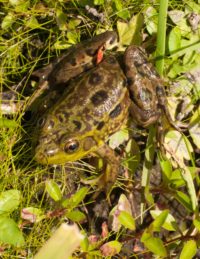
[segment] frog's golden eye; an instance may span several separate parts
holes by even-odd
[[[78,150],[79,146],[79,142],[76,140],[71,140],[67,142],[64,147],[64,151],[67,153],[72,153]]]

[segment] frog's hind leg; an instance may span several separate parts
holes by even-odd
[[[151,125],[158,121],[158,120],[161,115],[161,111],[159,109],[153,112],[150,110],[143,110],[138,107],[134,102],[131,102],[130,106],[129,107],[129,111],[132,118],[137,124],[145,128],[146,128]]]

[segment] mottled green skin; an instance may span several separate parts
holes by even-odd
[[[102,146],[111,134],[119,130],[127,118],[130,101],[128,90],[126,87],[126,79],[115,57],[113,56],[107,56],[99,65],[72,82],[70,86],[64,93],[61,99],[44,115],[41,129],[38,129],[39,137],[39,143],[36,149],[36,160],[41,163],[46,164],[64,163],[68,161],[74,161],[83,157],[89,153],[98,151],[98,147]],[[74,152],[66,152],[66,145],[76,140],[79,144],[79,148]]]

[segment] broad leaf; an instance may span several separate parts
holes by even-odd
[[[46,186],[46,190],[47,192],[54,201],[58,201],[61,200],[62,196],[61,190],[60,189],[56,182],[52,180],[48,180],[48,182],[47,180],[45,184]]]
[[[131,214],[129,214],[129,213],[125,211],[121,211],[119,214],[118,218],[120,223],[126,228],[130,229],[131,230],[135,230],[135,221]]]
[[[154,237],[150,234],[148,232],[144,232],[142,236],[141,240],[144,244],[147,249],[153,253],[162,257],[166,257],[167,256],[167,252],[161,239],[156,237]]]
[[[100,250],[103,256],[113,256],[119,253],[121,249],[122,245],[120,242],[116,241],[111,241],[107,243],[106,243],[100,247]]]
[[[190,240],[186,242],[185,242],[179,258],[182,259],[190,259],[194,258],[195,255],[197,251],[197,246],[195,240]]]
[[[0,217],[0,242],[6,243],[7,244],[16,246],[20,246],[24,245],[24,238],[18,226],[14,220],[9,218],[4,217]]]
[[[18,208],[20,201],[21,195],[19,191],[17,190],[7,190],[9,191],[2,192],[0,195],[0,215],[10,214],[12,212],[16,209]]]

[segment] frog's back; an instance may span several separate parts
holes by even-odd
[[[69,88],[66,90],[61,99],[49,112],[49,117],[54,118],[54,122],[60,127],[61,125],[68,125],[66,130],[72,133],[77,130],[77,134],[87,134],[91,131],[97,130],[102,137],[117,130],[117,124],[121,125],[129,104],[128,93],[126,86],[126,79],[116,60],[113,56],[108,56],[103,62],[83,76],[74,81]],[[110,121],[114,122],[112,124],[106,125]]]
[[[107,31],[103,33],[98,35],[97,35],[89,40],[80,43],[71,48],[66,54],[62,56],[54,67],[48,78],[50,85],[55,85],[62,84],[66,83],[69,79],[73,78],[83,72],[86,71],[92,67],[97,63],[99,50],[102,48],[103,50],[112,48],[116,46],[117,42],[117,34],[113,31]]]

